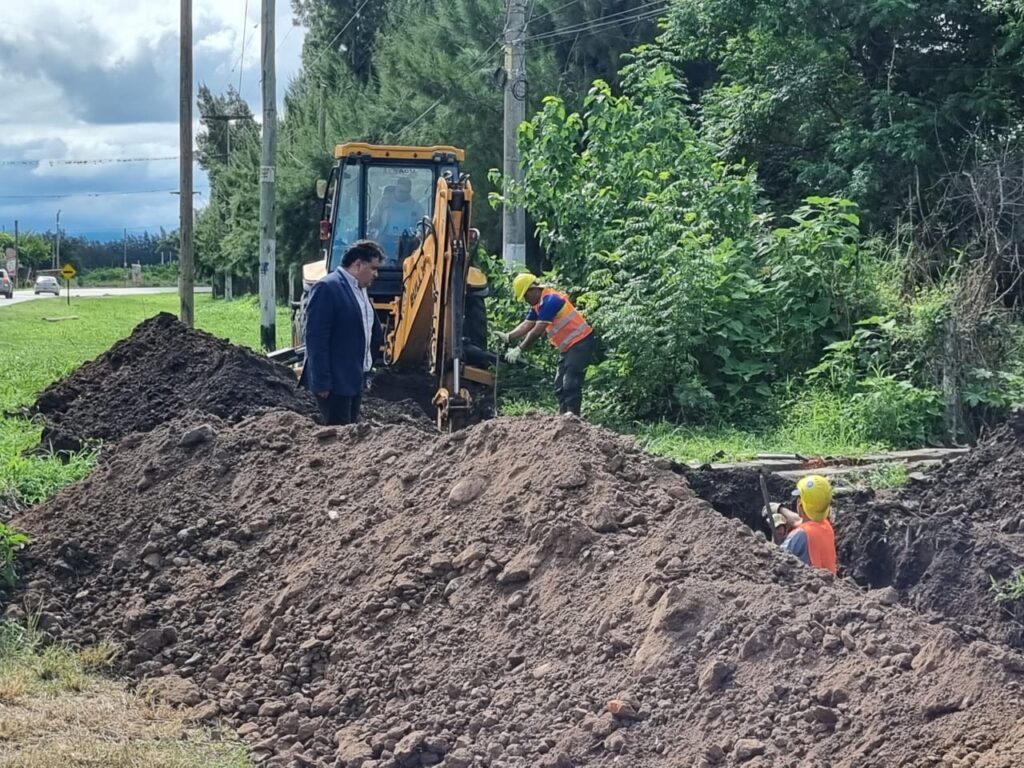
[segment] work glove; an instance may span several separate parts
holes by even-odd
[[[522,348],[517,346],[511,349],[506,353],[505,358],[506,362],[513,364],[518,362],[522,354]]]
[[[510,335],[509,332],[496,331],[495,334],[496,338],[506,345],[509,343],[509,339]]]

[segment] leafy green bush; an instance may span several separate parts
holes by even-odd
[[[525,205],[536,219],[541,242],[551,250],[556,268],[553,281],[574,293],[604,342],[608,353],[596,368],[589,400],[603,419],[620,422],[663,417],[701,419],[740,412],[771,397],[773,385],[815,363],[823,347],[842,338],[876,303],[874,287],[864,278],[875,255],[861,240],[857,217],[850,202],[814,197],[777,227],[761,202],[762,194],[751,168],[721,162],[717,147],[699,136],[690,123],[683,85],[668,66],[646,62],[623,69],[623,94],[616,96],[605,82],[596,82],[580,113],[570,113],[559,98],[546,98],[543,110],[520,129],[525,171],[523,184],[510,187],[509,196]]]
[[[29,538],[25,535],[17,532],[0,521],[0,584],[9,588],[14,586],[17,576],[15,565],[15,560],[18,552],[29,544]]]
[[[940,441],[944,408],[941,394],[936,390],[918,387],[908,381],[889,375],[878,374],[859,381],[855,392],[850,399],[848,407],[848,417],[860,425],[865,439],[883,441],[897,447],[919,446]]]

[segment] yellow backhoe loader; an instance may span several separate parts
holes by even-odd
[[[346,143],[335,147],[335,163],[329,180],[318,182],[318,194],[324,201],[320,227],[321,258],[303,266],[303,297],[296,307],[293,322],[293,348],[271,354],[282,361],[302,363],[306,297],[311,285],[338,266],[349,244],[365,237],[381,244],[387,258],[369,292],[385,332],[385,343],[377,356],[389,370],[421,381],[428,391],[439,429],[453,430],[472,420],[492,399],[494,380],[486,365],[495,358],[484,350],[486,329],[467,328],[467,295],[480,296],[486,289],[486,277],[469,262],[479,234],[470,227],[473,191],[469,178],[459,170],[465,152],[452,146],[410,147]],[[479,325],[481,313],[469,312],[473,326]]]

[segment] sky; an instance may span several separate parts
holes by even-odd
[[[125,227],[134,235],[178,227],[178,164],[177,159],[79,164],[65,161],[173,157],[178,156],[179,48],[180,5],[176,0],[4,0],[0,39],[0,86],[4,107],[0,112],[0,229],[11,232],[17,219],[21,231],[55,231],[58,209],[64,237],[80,235],[103,240],[119,237]],[[201,81],[217,94],[241,83],[241,93],[259,119],[262,108],[260,77],[260,0],[193,0],[195,94]],[[298,73],[304,29],[292,25],[290,0],[276,0],[277,107],[280,115],[286,85]],[[205,205],[209,181],[196,165],[194,184],[197,208]]]

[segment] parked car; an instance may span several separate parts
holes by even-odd
[[[4,295],[7,299],[13,299],[14,284],[12,279],[6,270],[0,268],[0,295]]]
[[[35,283],[34,292],[36,296],[42,293],[52,293],[58,297],[60,294],[60,286],[58,281],[54,276],[38,276]]]

